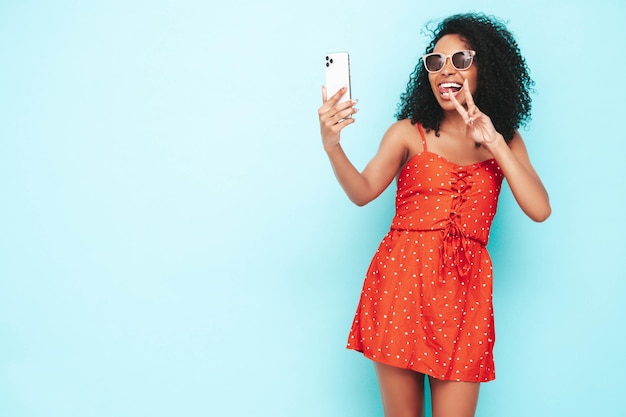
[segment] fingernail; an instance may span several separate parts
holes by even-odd
[[[355,105],[360,101],[357,99],[352,99],[352,104]]]

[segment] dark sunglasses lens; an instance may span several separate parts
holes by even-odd
[[[439,71],[444,65],[445,60],[446,58],[440,55],[430,55],[426,58],[425,62],[427,70],[433,72]]]
[[[452,62],[455,68],[462,70],[469,68],[472,62],[472,54],[468,51],[460,51],[452,54]]]

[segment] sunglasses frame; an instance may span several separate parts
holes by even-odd
[[[456,70],[461,71],[468,70],[473,64],[476,53],[474,50],[468,50],[461,50],[453,52],[452,54],[446,55],[442,53],[435,53],[435,52],[424,55],[422,58],[424,66],[427,72],[432,73],[437,73],[443,70],[446,65],[448,58],[451,64]],[[458,53],[463,53],[465,52],[469,52],[471,60],[469,65],[465,68],[457,68],[452,59],[452,56]],[[439,70],[433,71],[429,70],[426,61],[431,56],[443,57],[444,61],[443,65]]]

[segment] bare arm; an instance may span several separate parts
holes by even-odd
[[[520,135],[516,133],[510,144],[506,143],[502,135],[495,130],[490,118],[479,110],[473,101],[466,79],[464,88],[466,97],[467,109],[462,106],[452,94],[451,97],[459,114],[463,117],[468,127],[468,132],[476,142],[486,147],[492,154],[501,168],[505,176],[513,194],[521,209],[534,221],[541,222],[547,219],[551,213],[551,208],[547,192],[531,163],[524,143]]]
[[[367,204],[380,195],[392,181],[402,163],[406,150],[399,132],[402,128],[396,123],[387,131],[382,140],[378,151],[362,172],[358,171],[347,157],[340,144],[340,133],[342,129],[354,122],[354,118],[348,117],[357,112],[354,106],[357,102],[353,101],[337,104],[339,98],[344,91],[341,90],[327,101],[325,88],[322,90],[323,104],[318,111],[323,146],[327,154],[336,177],[338,181],[351,201],[360,206]]]
[[[533,220],[539,222],[546,220],[551,215],[551,209],[548,194],[539,177],[535,171],[529,159],[526,147],[518,132],[508,146],[501,135],[493,143],[486,145],[491,152],[501,168],[505,176],[515,198],[521,209]]]

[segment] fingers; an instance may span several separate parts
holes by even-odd
[[[327,90],[324,85],[322,88],[322,96],[323,104],[318,110],[322,138],[325,148],[338,144],[340,139],[339,135],[343,128],[355,122],[355,119],[351,116],[359,111],[355,106],[358,100],[351,100],[340,102],[339,101],[342,96],[346,91],[346,87],[342,88],[329,99],[327,95]]]
[[[472,124],[475,119],[480,116],[480,112],[473,99],[473,97],[470,91],[469,82],[466,78],[465,80],[463,89],[465,93],[465,99],[467,108],[467,112],[468,116],[465,120],[467,124]]]
[[[322,98],[323,102],[322,106],[318,109],[318,113],[320,117],[324,114],[330,112],[336,113],[337,112],[343,110],[347,107],[352,106],[356,103],[354,100],[349,100],[345,102],[337,104],[339,100],[347,88],[345,87],[342,88],[329,99],[327,97],[327,90],[325,86],[322,86]]]
[[[340,132],[347,126],[355,122],[355,119],[351,116],[359,111],[354,106],[358,100],[351,100],[331,106],[332,98],[327,100],[318,111],[319,115],[320,129],[323,144],[325,149],[329,149],[334,146],[338,145],[340,141]]]
[[[335,113],[330,113],[326,114],[326,122],[331,125],[339,124],[347,119],[350,119],[352,115],[357,113],[358,109],[354,107],[357,101],[350,101],[345,103],[349,104],[347,107],[342,104],[341,108],[337,108]]]
[[[347,118],[340,119],[336,122],[334,126],[339,128],[342,129],[342,128],[355,122],[355,119],[351,117],[345,117]]]
[[[464,89],[466,102],[469,111],[471,112],[476,106],[470,91],[469,83],[467,79],[465,79],[464,84],[463,91]]]
[[[339,91],[339,92],[329,99],[324,101],[323,105],[318,109],[319,116],[321,117],[324,115],[331,117],[340,114],[344,116],[338,118],[343,118],[351,114],[356,113],[356,109],[353,107],[357,104],[358,100],[354,99],[339,103],[336,103],[341,96],[342,90]],[[323,86],[322,95],[323,99],[325,98],[326,92]]]
[[[450,98],[454,105],[457,111],[468,125],[472,124],[476,118],[481,114],[475,103],[469,87],[469,83],[467,79],[465,79],[463,85],[463,89],[465,100],[466,108],[459,102],[450,90]]]
[[[322,86],[322,93],[323,103],[329,102],[332,106],[333,105],[337,103],[345,92],[347,88],[348,87],[343,87],[338,90],[335,94],[328,99],[327,98],[327,90],[325,86]]]
[[[460,103],[456,98],[452,90],[450,90],[449,93],[450,100],[451,100],[454,106],[457,111],[466,122],[469,117],[467,110]]]

